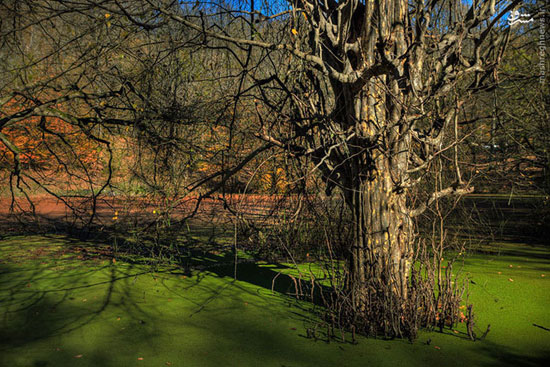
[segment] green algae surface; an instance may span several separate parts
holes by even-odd
[[[223,257],[209,259],[208,266],[183,272],[179,267],[153,269],[149,266],[127,262],[96,252],[82,250],[95,245],[55,236],[7,237],[0,242],[0,366],[316,366],[421,366],[428,365],[451,366],[539,366],[550,360],[550,251],[544,247],[534,247],[522,244],[497,244],[483,252],[470,255],[465,259],[463,272],[469,277],[469,292],[476,316],[476,332],[481,335],[490,323],[490,331],[484,340],[473,342],[469,340],[462,324],[453,332],[421,332],[416,342],[359,338],[356,344],[306,338],[306,327],[316,321],[310,304],[298,301],[288,295],[284,286],[272,290],[273,278],[281,271],[292,271],[281,265],[248,263],[239,265],[236,282],[233,277],[231,264],[224,264]]]

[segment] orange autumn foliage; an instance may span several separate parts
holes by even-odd
[[[99,168],[99,145],[88,138],[80,129],[58,118],[45,117],[41,127],[41,118],[35,116],[17,122],[3,128],[2,132],[20,151],[19,159],[23,168],[52,170],[57,171],[64,164],[70,167],[84,167],[88,170],[94,170]],[[13,167],[14,154],[4,145],[0,143],[0,168]],[[13,99],[3,107],[2,115],[11,115],[27,108]]]

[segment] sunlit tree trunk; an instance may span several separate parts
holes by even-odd
[[[339,180],[338,185],[342,190],[353,221],[353,243],[349,245],[348,258],[349,287],[355,312],[368,320],[394,320],[386,323],[386,328],[393,328],[387,334],[399,334],[399,313],[407,301],[411,267],[413,259],[413,245],[415,240],[413,224],[407,204],[407,190],[401,187],[407,175],[410,143],[411,138],[400,123],[400,107],[394,104],[385,93],[393,84],[385,85],[378,81],[367,85],[355,93],[337,83],[333,83],[336,98],[335,117],[341,125],[354,130],[356,137],[349,142],[345,150],[346,158],[336,157],[334,164],[343,167],[334,178]]]

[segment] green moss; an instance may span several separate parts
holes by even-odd
[[[189,273],[167,268],[151,273],[151,268],[94,257],[80,259],[73,253],[60,251],[76,243],[63,237],[8,238],[0,242],[0,366],[165,366],[167,361],[173,366],[381,366],[442,365],[446,366],[479,365],[540,365],[550,357],[550,332],[532,324],[549,328],[550,261],[548,249],[517,245],[500,252],[489,251],[465,258],[465,269],[471,276],[469,292],[477,318],[477,333],[482,334],[489,322],[492,329],[485,340],[474,342],[467,340],[464,325],[455,333],[422,332],[415,343],[399,340],[388,341],[361,338],[358,345],[307,339],[305,329],[313,316],[309,311],[310,305],[298,301],[279,292],[271,293],[272,279],[279,271],[296,272],[283,265],[241,264],[238,270],[239,281],[232,281],[232,266],[220,265]]]

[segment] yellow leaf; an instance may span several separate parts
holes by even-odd
[[[293,28],[291,31],[295,36],[296,34],[297,36],[298,32],[297,30]]]
[[[106,19],[110,18],[112,16],[108,13],[106,13],[105,16]]]

